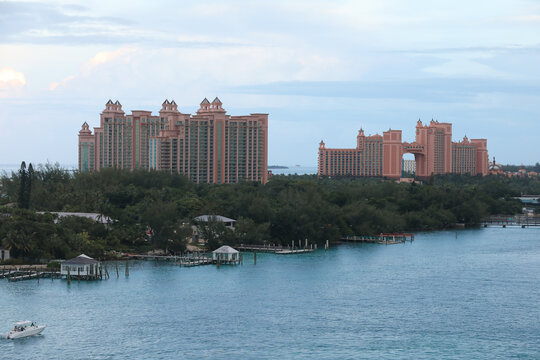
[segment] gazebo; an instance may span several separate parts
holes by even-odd
[[[72,259],[68,260],[61,263],[61,276],[79,277],[85,279],[96,279],[100,277],[101,264],[96,260],[84,254],[82,254]]]
[[[239,251],[238,251],[231,247],[226,245],[225,245],[213,251],[213,260],[216,260],[230,262],[234,262],[239,260]]]

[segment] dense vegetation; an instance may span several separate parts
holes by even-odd
[[[505,213],[510,214],[522,211],[520,203],[510,198],[525,193],[540,193],[540,182],[535,179],[511,179],[499,177],[484,178],[452,175],[435,177],[425,184],[399,184],[378,179],[318,179],[314,176],[273,176],[267,185],[249,182],[230,185],[194,184],[184,177],[160,172],[130,171],[107,169],[94,173],[71,173],[49,164],[32,170],[31,176],[22,172],[4,174],[0,179],[0,236],[4,246],[12,250],[12,255],[32,259],[66,258],[83,252],[95,256],[101,256],[105,250],[146,250],[157,248],[178,251],[185,249],[185,240],[190,234],[194,216],[205,214],[223,215],[237,220],[235,233],[231,232],[219,223],[209,223],[200,230],[212,249],[223,243],[289,243],[293,240],[307,239],[311,242],[323,243],[327,239],[334,241],[345,235],[452,228],[456,223],[477,224],[485,215]],[[66,217],[55,222],[51,214],[40,215],[35,211],[65,211],[101,213],[115,220],[111,226],[105,227],[85,218]]]

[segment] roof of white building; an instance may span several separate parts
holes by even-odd
[[[61,264],[75,264],[79,265],[94,264],[99,263],[98,261],[84,254],[81,254],[75,258],[68,260],[65,261]]]
[[[202,215],[197,217],[193,220],[198,221],[207,222],[211,220],[209,219],[215,219],[216,221],[223,222],[236,222],[236,220],[228,218],[223,216],[217,215]]]
[[[88,218],[93,220],[99,223],[106,224],[113,222],[111,221],[113,220],[109,217],[98,213],[94,213],[72,212],[43,212],[41,211],[37,213],[43,214],[48,213],[55,214],[60,218],[69,216],[82,217]]]
[[[226,254],[233,254],[238,253],[240,252],[231,247],[226,245],[225,245],[213,251],[213,253]]]

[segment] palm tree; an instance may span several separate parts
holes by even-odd
[[[33,248],[33,240],[37,234],[36,232],[29,233],[23,229],[15,229],[8,232],[4,238],[3,241],[4,246],[9,250],[15,250],[23,254],[28,254]]]

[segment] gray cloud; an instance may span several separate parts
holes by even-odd
[[[66,25],[73,24],[83,24],[89,22],[107,24],[126,24],[131,23],[125,19],[113,17],[96,17],[81,15],[74,15],[66,14],[62,9],[76,9],[80,11],[87,9],[79,5],[56,6],[47,4],[32,2],[14,2],[6,1],[0,3],[0,39],[24,37],[21,35],[31,30],[40,30],[45,29],[50,30],[54,30]]]
[[[59,6],[34,2],[26,2],[22,3],[9,1],[0,2],[0,43],[51,44],[79,45],[84,44],[124,44],[145,43],[154,45],[178,47],[244,46],[247,44],[213,41],[184,41],[176,40],[172,34],[161,31],[145,31],[144,26],[124,18],[108,16],[89,16],[85,14],[90,11],[87,7],[71,4]]]

